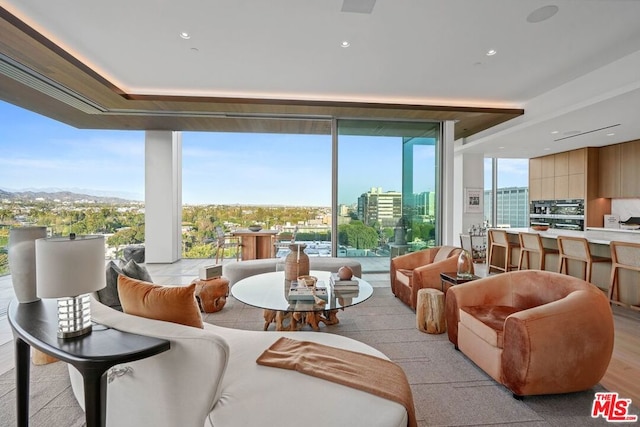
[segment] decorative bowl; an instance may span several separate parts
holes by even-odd
[[[314,287],[317,282],[317,277],[308,275],[304,275],[302,276],[298,276],[297,280],[299,285],[302,284],[308,287]]]
[[[538,231],[545,231],[549,229],[549,226],[547,225],[535,225],[531,226],[532,229]]]
[[[261,230],[262,228],[262,226],[258,225],[252,225],[247,228],[251,231],[256,232],[257,232]]]

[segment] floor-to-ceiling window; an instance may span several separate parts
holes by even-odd
[[[331,245],[331,135],[308,134],[184,132],[182,137],[183,181],[183,256],[189,258],[204,258],[215,257],[215,226],[221,226],[226,232],[258,223],[265,229],[277,230],[275,255],[284,256],[289,251],[287,243],[293,240],[306,243],[309,255],[330,255]],[[229,252],[235,251],[238,247],[230,246]],[[236,256],[233,252],[225,256]]]
[[[492,159],[486,158],[485,163],[485,217],[490,226],[503,227],[528,227],[529,223],[528,190],[528,159]]]
[[[436,220],[438,205],[438,177],[440,129],[440,123],[348,120],[337,120],[337,255],[353,257],[374,256],[383,258],[436,245],[438,237],[438,226]]]

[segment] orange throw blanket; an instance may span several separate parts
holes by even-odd
[[[282,337],[267,349],[257,360],[257,364],[292,370],[361,390],[402,404],[406,409],[408,416],[408,427],[417,427],[414,404],[410,387],[404,371],[395,363],[378,357],[306,341],[300,341]]]

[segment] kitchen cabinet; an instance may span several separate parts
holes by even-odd
[[[529,183],[529,199],[530,201],[537,200],[543,200],[542,195],[542,182],[541,178],[530,178]]]
[[[541,189],[540,200],[551,200],[555,199],[555,178],[553,177],[541,178]]]
[[[530,169],[529,190],[529,200],[580,199],[584,199],[586,194],[586,171],[587,149],[579,149],[547,156],[530,159],[529,164]]]
[[[554,159],[554,177],[561,177],[568,176],[569,172],[569,152],[564,152],[553,155]]]
[[[566,199],[570,197],[568,197],[569,191],[569,178],[567,174],[563,176],[556,176],[554,179],[554,195],[553,199]]]
[[[620,197],[640,197],[640,140],[621,144],[620,145]]]
[[[598,194],[599,180],[599,148],[589,147],[556,154],[530,159],[529,201],[544,200],[573,199],[583,199],[585,206],[585,225],[592,227],[601,227],[603,222],[603,214],[611,212],[610,201],[600,199]],[[640,182],[639,174],[635,182]],[[640,153],[640,145],[636,148]],[[640,164],[639,159],[636,164]]]
[[[640,140],[630,142],[605,146],[599,148],[599,196],[605,198],[635,198],[640,197]]]
[[[586,161],[587,158],[586,153],[587,149],[579,149],[577,150],[573,150],[569,152],[568,171],[569,175],[581,174],[585,175]]]
[[[541,161],[541,178],[551,178],[555,177],[555,162],[554,155],[550,155],[548,156],[540,157]]]
[[[579,174],[570,174],[568,177],[568,192],[566,198],[571,199],[585,199],[586,189],[585,173],[581,173]]]
[[[531,158],[529,161],[529,178],[533,180],[540,180],[542,177],[542,159],[540,158]],[[537,199],[532,199],[535,200]]]
[[[621,177],[620,172],[620,154],[621,150],[620,148],[621,144],[616,144],[599,148],[599,196],[605,198],[616,198],[621,197],[621,192],[620,181]]]

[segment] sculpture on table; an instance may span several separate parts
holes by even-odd
[[[457,275],[458,277],[467,279],[472,277],[474,269],[472,263],[473,262],[471,254],[465,249],[461,249],[458,256],[457,269]]]

